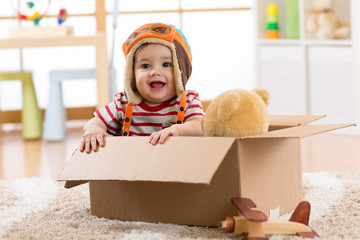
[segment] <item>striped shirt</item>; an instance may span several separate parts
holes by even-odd
[[[130,131],[129,136],[150,136],[151,133],[159,131],[176,123],[181,95],[174,98],[155,106],[149,106],[144,101],[139,104],[133,106]],[[126,107],[128,103],[128,99],[124,93],[122,92],[115,95],[115,100],[111,103],[102,108],[97,110],[94,115],[102,120],[107,127],[108,132],[114,135],[118,135],[121,134]],[[195,118],[202,118],[204,115],[203,108],[197,92],[192,90],[186,91],[187,97],[184,122],[186,122]]]

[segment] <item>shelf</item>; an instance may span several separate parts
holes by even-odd
[[[307,46],[342,46],[349,47],[353,46],[353,41],[351,40],[303,40],[283,39],[262,39],[258,40],[258,45],[262,45],[283,46],[302,46],[300,45]]]
[[[359,92],[360,86],[360,71],[358,67],[360,63],[359,38],[359,20],[358,13],[360,9],[360,0],[334,0],[334,12],[339,19],[350,24],[350,36],[343,39],[318,39],[315,34],[309,33],[306,29],[306,22],[311,12],[311,0],[297,0],[299,11],[298,17],[299,37],[295,39],[285,38],[288,21],[286,13],[286,4],[295,0],[256,0],[255,8],[256,34],[257,39],[255,43],[257,48],[256,64],[257,83],[270,91],[272,98],[272,102],[269,106],[268,110],[270,114],[296,114],[321,115],[325,114],[329,116],[321,123],[339,123],[348,122],[352,123],[360,121],[360,96]],[[266,9],[269,3],[274,3],[278,5],[279,13],[279,25],[280,39],[265,39],[267,29],[266,20]],[[340,133],[360,135],[360,128],[339,131]]]
[[[263,45],[270,45],[287,46],[295,46],[293,45],[299,46],[301,44],[300,40],[286,39],[260,39],[259,41],[258,39],[258,44]]]
[[[46,38],[20,38],[12,39],[0,40],[0,49],[9,48],[26,48],[47,47],[70,46],[93,45],[97,46],[98,45],[106,44],[106,37],[105,33],[99,33],[93,36],[80,37],[70,36],[66,37]]]
[[[314,11],[310,0],[256,0],[255,6],[256,16],[255,14],[257,33],[257,39],[264,39],[268,27],[267,18],[267,8],[269,4],[276,4],[278,11],[278,15],[277,15],[279,31],[281,38],[285,39],[291,35],[295,37],[293,30],[298,28],[298,33],[299,39],[294,38],[294,40],[307,41],[317,40],[315,34],[307,32],[306,25],[309,14]],[[334,0],[334,10],[335,14],[342,22],[351,23],[354,16],[358,11],[354,10],[356,1],[350,0]],[[348,45],[350,44],[345,42],[350,39],[340,39],[342,40],[330,39],[340,43],[324,43],[327,45]],[[351,33],[356,28],[351,26]],[[296,9],[296,2],[298,3],[298,7]],[[314,42],[313,44],[318,44],[318,42]],[[293,42],[289,42],[290,44],[294,44]],[[340,41],[346,41],[341,43]],[[285,44],[289,44],[286,41]]]
[[[353,41],[351,40],[306,40],[304,41],[306,45],[317,46],[347,46],[351,47],[353,45]]]
[[[95,14],[96,22],[96,34],[92,36],[70,36],[58,37],[24,38],[4,39],[0,39],[0,49],[18,49],[31,48],[54,47],[81,46],[94,46],[96,55],[96,69],[97,91],[97,109],[109,103],[110,99],[109,93],[108,70],[109,69],[107,53],[106,26],[106,17],[105,0],[95,0],[96,10]]]

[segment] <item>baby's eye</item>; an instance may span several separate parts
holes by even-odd
[[[163,65],[163,67],[171,67],[172,65],[172,63],[170,62],[164,62]]]
[[[148,64],[143,64],[142,63],[141,68],[146,69],[150,68],[150,65]]]

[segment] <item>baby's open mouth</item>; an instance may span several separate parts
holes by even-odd
[[[156,82],[151,82],[150,85],[151,88],[160,88],[164,87],[165,83],[158,81],[154,81]]]

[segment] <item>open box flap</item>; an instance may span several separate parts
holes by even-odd
[[[271,131],[261,134],[250,136],[248,136],[241,139],[258,138],[278,138],[295,137],[299,138],[313,135],[325,132],[343,128],[353,126],[355,126],[355,124],[315,124],[313,125],[302,125],[294,127],[291,127],[273,131]]]
[[[70,188],[83,184],[89,182],[86,180],[80,180],[78,181],[66,181],[65,185],[63,186],[66,188]]]
[[[95,152],[88,154],[76,150],[65,166],[59,177],[59,181],[67,181],[65,188],[75,186],[90,180],[109,180],[142,181],[177,182],[209,184],[213,176],[233,144],[236,138],[204,137],[169,137],[165,144],[150,145],[148,137],[106,137],[106,146]]]
[[[271,131],[285,128],[303,125],[316,121],[325,117],[327,115],[269,115],[269,131]]]

